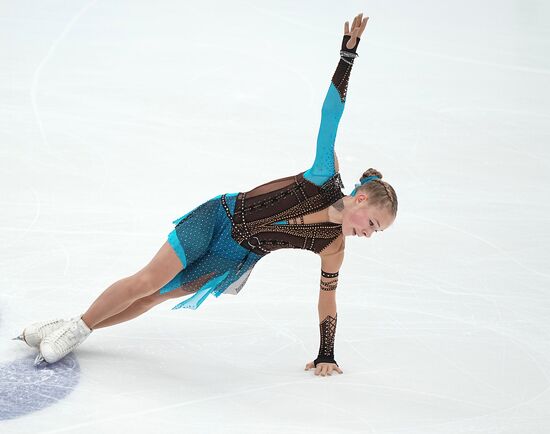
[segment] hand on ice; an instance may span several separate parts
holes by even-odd
[[[323,376],[328,375],[332,375],[333,370],[334,371],[338,372],[341,374],[344,372],[334,363],[326,363],[324,362],[318,363],[316,367],[315,367],[314,363],[315,362],[310,362],[306,364],[305,370],[308,370],[312,368],[316,368],[315,369],[315,375],[319,375]]]

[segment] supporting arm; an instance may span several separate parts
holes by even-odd
[[[318,302],[320,341],[318,356],[314,361],[315,368],[318,363],[333,363],[338,365],[334,358],[334,345],[336,330],[337,317],[336,294],[336,290],[338,282],[339,269],[343,261],[344,251],[341,244],[339,249],[332,253],[328,253],[322,257],[319,300]]]

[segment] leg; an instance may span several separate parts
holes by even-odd
[[[211,273],[193,281],[182,287],[166,293],[161,294],[157,291],[150,295],[139,299],[135,301],[126,309],[98,323],[94,327],[94,329],[110,326],[124,322],[134,318],[146,312],[158,304],[169,299],[179,298],[196,292],[207,281],[212,277],[214,273]]]
[[[150,262],[144,268],[133,275],[122,279],[109,286],[92,304],[81,318],[89,328],[93,329],[97,324],[106,319],[123,311],[139,299],[152,294],[171,280],[183,267],[179,258],[169,243],[165,242]]]
[[[124,322],[134,318],[146,312],[156,305],[171,298],[181,297],[193,293],[182,288],[163,294],[155,294],[144,297],[135,301],[126,309],[96,324],[93,329],[96,329],[110,326]]]

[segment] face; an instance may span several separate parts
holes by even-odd
[[[395,219],[387,208],[383,208],[376,206],[370,206],[368,199],[368,195],[363,193],[357,193],[357,196],[348,196],[353,199],[350,206],[344,207],[342,222],[342,229],[344,236],[350,236],[369,237],[375,232],[380,232],[386,229],[393,223]]]

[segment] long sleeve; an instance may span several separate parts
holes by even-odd
[[[317,138],[316,153],[315,160],[313,166],[304,173],[304,177],[317,185],[321,185],[335,174],[334,153],[334,147],[337,130],[344,109],[349,79],[354,60],[353,56],[348,57],[341,53],[341,57],[331,80],[321,111],[322,115],[321,122]],[[357,38],[356,44],[351,50],[345,46],[351,37],[344,34],[341,49],[342,52],[355,54],[361,38]]]

